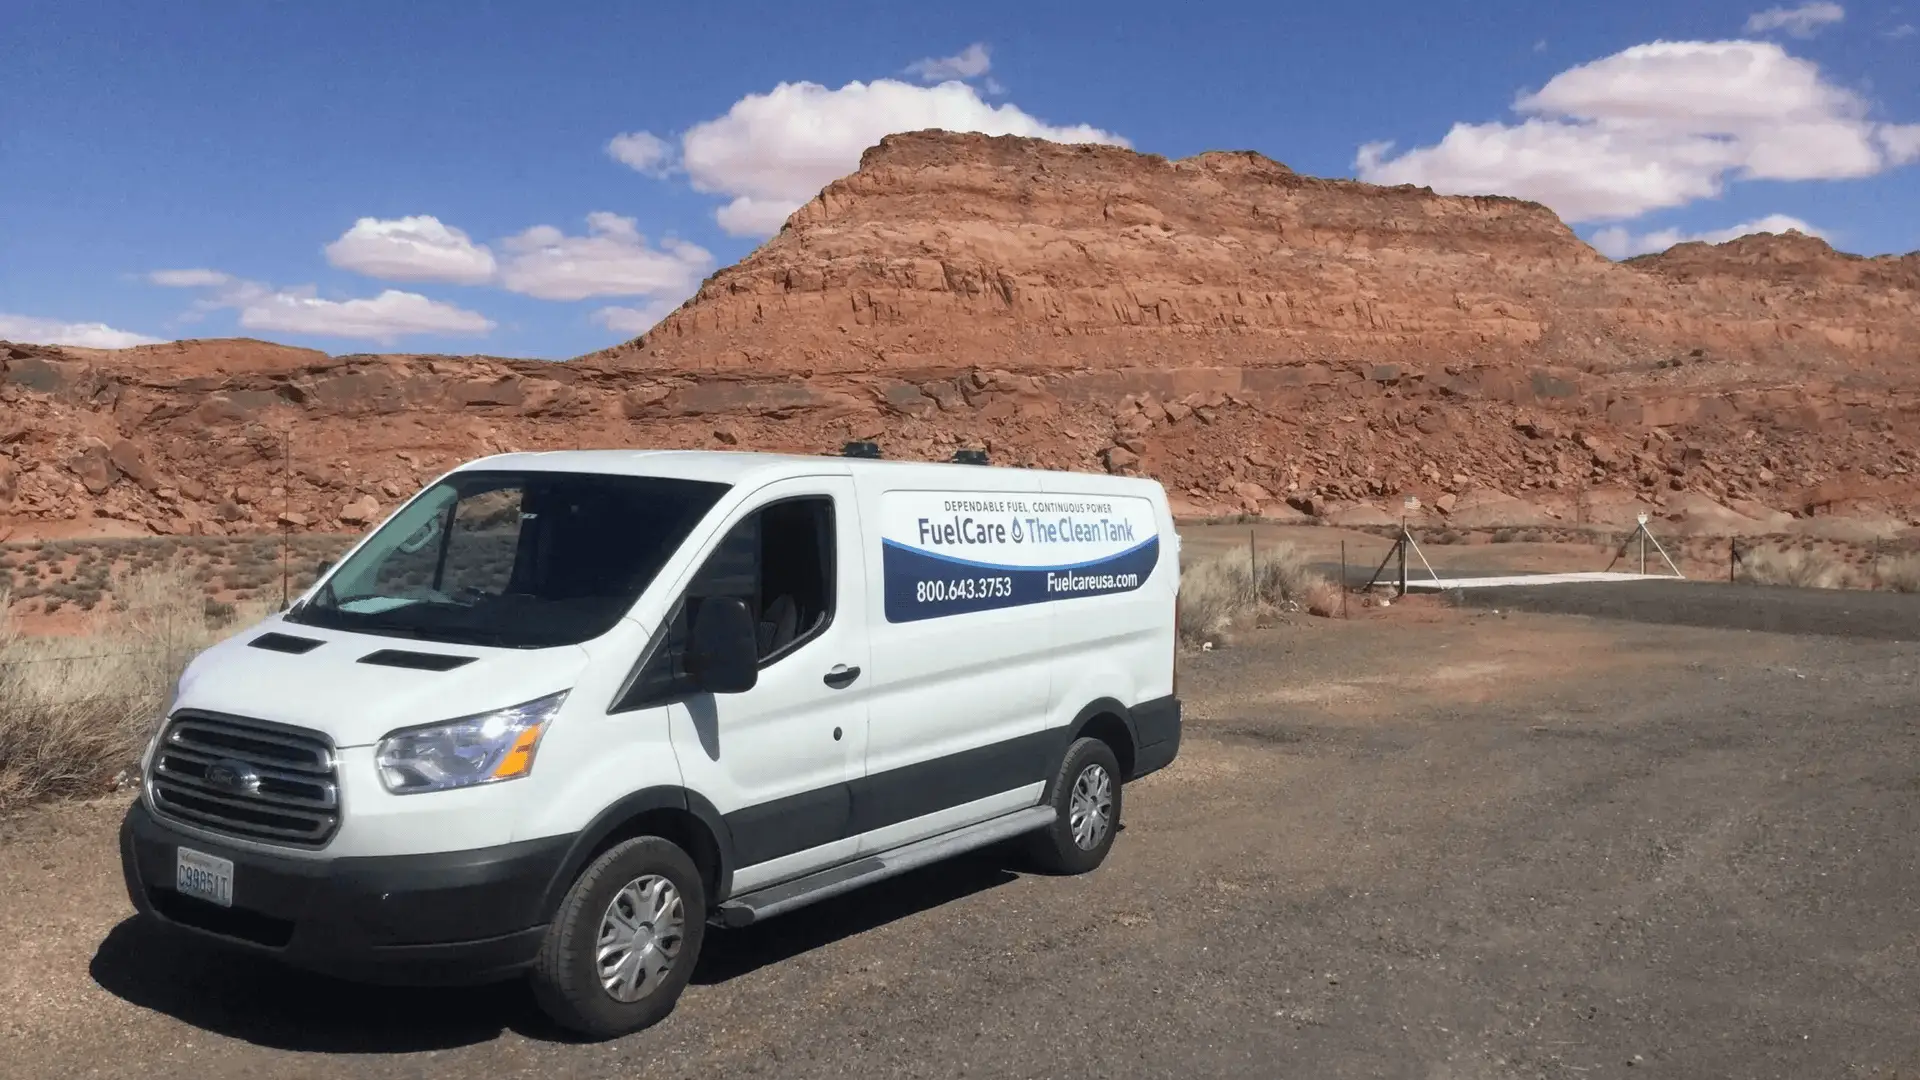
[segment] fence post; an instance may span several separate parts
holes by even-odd
[[[1347,572],[1346,541],[1342,539],[1340,546],[1341,557],[1340,584],[1342,599],[1341,617],[1344,619],[1348,617],[1348,597],[1350,589]]]
[[[1257,600],[1259,594],[1259,586],[1257,568],[1257,547],[1256,530],[1250,525],[1249,532],[1249,549],[1250,585]]]

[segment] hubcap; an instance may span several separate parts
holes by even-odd
[[[1078,776],[1074,784],[1069,807],[1069,825],[1074,842],[1081,850],[1090,851],[1097,847],[1105,837],[1110,826],[1113,805],[1111,780],[1105,768],[1098,763],[1088,765]]]
[[[597,968],[604,990],[615,1000],[628,1004],[642,998],[665,978],[679,952],[683,940],[685,913],[682,898],[672,883],[662,876],[646,875],[629,882],[612,899],[603,916],[598,936]]]

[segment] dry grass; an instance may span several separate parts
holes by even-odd
[[[88,633],[62,637],[31,637],[21,634],[8,617],[8,597],[0,592],[0,814],[43,799],[105,792],[124,774],[130,775],[180,672],[194,653],[212,643],[231,623],[265,614],[258,604],[215,621],[206,617],[204,588],[185,567],[164,567],[142,571],[126,570],[110,581],[114,609],[97,612]]]
[[[1233,551],[1198,562],[1183,570],[1179,598],[1181,637],[1185,644],[1198,644],[1216,640],[1222,632],[1264,613],[1311,610],[1329,613],[1338,602],[1338,586],[1310,568],[1305,557],[1292,545],[1278,544],[1259,549],[1256,557],[1250,560],[1246,551]]]
[[[1738,580],[1751,584],[1778,585],[1807,588],[1847,588],[1850,583],[1851,572],[1843,562],[1810,550],[1764,548],[1742,552],[1737,572]]]
[[[279,599],[283,569],[281,536],[234,536],[230,537],[152,537],[119,539],[39,541],[0,545],[0,592],[11,587],[11,603],[16,614],[29,615],[99,611],[118,604],[111,585],[116,576],[182,567],[192,571],[211,605],[236,601]],[[310,533],[287,538],[284,569],[290,593],[305,588],[313,579],[317,562],[337,558],[357,537]]]
[[[1878,568],[1878,577],[1881,588],[1902,593],[1920,593],[1920,553],[1883,561]]]

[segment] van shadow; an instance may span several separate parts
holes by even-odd
[[[831,898],[747,927],[735,929],[709,928],[691,981],[697,985],[718,985],[890,923],[1016,881],[1018,875],[1008,868],[1014,862],[1006,851],[993,847],[959,855]]]
[[[492,1040],[505,1031],[544,1023],[523,982],[431,991],[355,984],[288,968],[266,958],[192,939],[136,917],[115,925],[97,949],[88,971],[98,986],[130,1004],[168,1016],[202,1030],[267,1048],[314,1053],[396,1053],[451,1049]]]
[[[129,1004],[166,1015],[205,1031],[268,1048],[299,1052],[340,1054],[401,1053],[452,1049],[491,1041],[508,1031],[548,1043],[578,1041],[541,1014],[523,980],[478,987],[420,989],[356,984],[291,969],[261,957],[196,941],[131,917],[114,927],[96,950],[88,971],[98,986]],[[699,985],[716,986],[825,946],[1016,880],[1005,855],[990,849],[959,856],[745,928],[728,931],[710,927],[691,981]]]

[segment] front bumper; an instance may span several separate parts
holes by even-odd
[[[281,960],[289,965],[356,981],[417,985],[482,983],[510,977],[534,962],[551,913],[546,908],[572,838],[558,837],[466,851],[402,856],[323,858],[276,857],[190,835],[155,817],[141,800],[130,807],[119,833],[123,871],[131,902],[141,915],[182,931]],[[224,907],[175,891],[175,853],[181,845],[234,862],[233,907]]]

